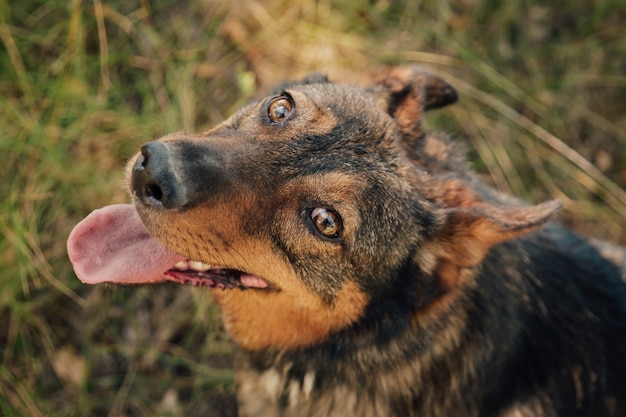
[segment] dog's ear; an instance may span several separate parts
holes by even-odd
[[[560,209],[562,205],[560,201],[550,201],[535,206],[509,207],[497,206],[488,202],[476,203],[469,207],[447,208],[442,209],[442,222],[429,238],[425,248],[431,257],[432,272],[439,276],[443,284],[448,287],[454,285],[480,263],[494,245],[516,238],[536,230],[550,220]]]
[[[372,89],[382,100],[379,102],[388,113],[395,119],[400,131],[409,136],[415,138],[421,135],[421,129],[420,122],[423,112],[432,109],[443,107],[456,102],[458,98],[456,90],[449,84],[441,78],[430,73],[419,67],[413,66],[404,66],[384,71],[374,78]]]

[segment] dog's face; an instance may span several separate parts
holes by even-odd
[[[410,151],[424,136],[419,123],[423,111],[456,101],[455,91],[438,77],[407,68],[390,72],[366,88],[336,85],[318,77],[288,85],[271,96],[249,105],[212,130],[199,134],[173,134],[145,145],[128,166],[128,180],[138,214],[152,236],[186,259],[165,274],[169,279],[212,287],[215,298],[222,308],[226,326],[237,343],[247,349],[277,348],[288,349],[316,344],[359,320],[377,299],[416,291],[422,283],[408,282],[406,277],[419,275],[435,289],[423,290],[437,299],[471,273],[492,245],[527,232],[543,224],[557,208],[554,204],[522,208],[498,208],[482,200],[466,183],[445,173],[434,173]]]

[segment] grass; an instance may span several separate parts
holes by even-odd
[[[181,4],[163,1],[0,1],[0,154],[4,155],[0,175],[0,416],[95,416],[208,415],[207,397],[216,406],[220,392],[232,390],[231,347],[218,319],[219,313],[205,292],[184,287],[119,288],[81,285],[73,274],[65,252],[65,240],[73,225],[95,207],[128,200],[121,179],[124,163],[142,143],[178,129],[199,130],[218,123],[257,91],[281,80],[323,69],[335,78],[351,80],[380,65],[411,63],[423,65],[451,80],[461,93],[461,104],[429,115],[429,126],[448,131],[467,146],[477,169],[499,189],[536,202],[558,197],[567,203],[561,219],[586,234],[626,244],[626,99],[626,39],[623,35],[626,5],[618,0],[592,0],[575,4],[562,0],[541,5],[526,1],[492,2],[486,0],[408,1],[293,1],[235,2],[194,0]]]

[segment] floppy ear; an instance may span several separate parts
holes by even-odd
[[[560,201],[550,201],[535,206],[517,207],[504,207],[485,202],[478,202],[469,207],[443,208],[442,224],[429,237],[425,248],[432,258],[432,272],[440,278],[444,286],[449,288],[457,283],[474,267],[480,264],[491,248],[500,243],[517,238],[538,229],[544,225],[558,212],[562,205]]]
[[[382,98],[380,102],[383,107],[395,120],[401,132],[412,138],[416,138],[422,134],[420,123],[423,111],[442,107],[456,102],[458,98],[456,90],[449,84],[439,77],[432,74],[417,66],[394,67],[378,75],[375,79],[373,90]]]

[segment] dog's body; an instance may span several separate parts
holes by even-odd
[[[223,312],[225,325],[237,345],[236,378],[240,416],[497,416],[517,417],[626,416],[626,289],[617,267],[603,258],[587,241],[549,220],[560,206],[554,201],[531,207],[480,184],[445,137],[422,132],[420,121],[423,111],[455,102],[455,90],[438,78],[414,68],[400,68],[388,72],[366,88],[334,85],[319,75],[281,88],[276,95],[246,107],[215,129],[199,135],[174,134],[147,145],[129,165],[128,176],[137,211],[148,232],[142,229],[131,206],[116,206],[95,212],[75,229],[67,246],[78,276],[86,282],[138,283],[170,280],[224,289],[212,291]],[[128,271],[129,252],[142,264]],[[111,230],[125,230],[109,238]]]

